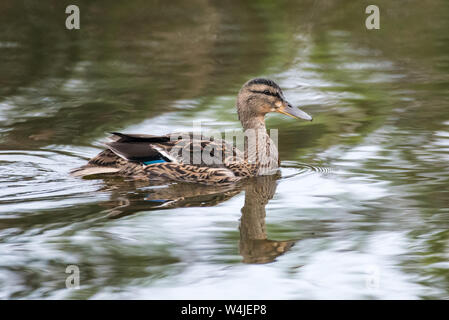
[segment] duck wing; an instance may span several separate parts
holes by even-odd
[[[170,137],[168,135],[160,136],[136,134],[126,134],[114,132],[112,138],[114,141],[106,144],[110,150],[120,157],[127,160],[139,162],[147,164],[162,162],[174,162],[177,160],[169,156],[169,151],[174,145],[176,141],[170,141]]]
[[[165,162],[171,162],[211,167],[224,167],[226,163],[226,157],[232,156],[234,162],[236,158],[243,159],[243,153],[224,140],[219,139],[213,140],[204,136],[190,132],[182,133],[183,132],[160,136],[136,134],[126,134],[114,132],[112,137],[114,141],[106,144],[110,150],[122,158],[130,161],[134,161],[146,164],[151,164]]]
[[[164,135],[160,136],[143,134],[127,134],[116,132],[111,132],[112,136],[109,138],[117,142],[166,142],[170,141],[170,135]]]

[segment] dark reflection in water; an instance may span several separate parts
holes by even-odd
[[[243,187],[241,184],[236,185],[220,186],[201,185],[184,183],[165,184],[163,183],[159,184],[152,183],[149,187],[148,182],[138,181],[122,181],[118,179],[110,181],[105,180],[106,184],[105,189],[111,192],[111,201],[103,204],[111,208],[106,210],[107,218],[119,218],[145,210],[152,210],[167,209],[187,207],[202,207],[213,206],[229,199],[242,191]]]
[[[181,207],[214,206],[229,199],[243,191],[245,195],[244,205],[241,210],[242,214],[240,220],[240,253],[243,257],[243,263],[264,263],[273,262],[275,258],[289,250],[294,244],[295,240],[279,241],[267,239],[266,220],[266,212],[265,208],[268,202],[275,194],[279,174],[269,176],[263,176],[247,180],[232,186],[213,186],[182,184],[162,185],[158,188],[154,186],[148,191],[148,187],[143,190],[136,192],[136,187],[140,184],[141,188],[147,184],[140,182],[128,182],[129,190],[124,192],[123,185],[118,189],[118,181],[112,182],[108,188],[116,188],[112,192],[112,201],[104,204],[108,206],[114,204],[113,208],[105,210],[109,218],[118,218],[142,211],[169,209]]]
[[[65,30],[65,0],[0,1],[0,243],[0,298],[377,298],[449,298],[449,37],[449,2],[444,0],[376,1],[381,11],[381,30],[367,31],[364,25],[366,1],[307,0],[303,1],[190,1],[130,0],[125,2],[80,0],[81,30]],[[214,189],[187,185],[152,186],[113,178],[85,180],[72,178],[68,172],[99,152],[110,131],[161,134],[179,130],[192,130],[192,121],[201,121],[204,129],[240,128],[234,106],[237,91],[244,82],[257,75],[272,78],[281,85],[288,100],[314,116],[314,123],[306,124],[275,116],[267,118],[267,127],[278,129],[282,178],[272,182],[267,176],[238,186]],[[81,289],[76,291],[65,289],[66,265],[77,264],[81,270]]]
[[[266,222],[265,224],[266,212],[265,207],[270,199],[274,196],[276,189],[276,176],[267,176],[258,178],[252,183],[245,186],[245,202],[242,210],[242,214],[240,226],[240,252],[243,257],[243,261],[247,263],[263,263],[272,262],[278,256],[286,252],[294,245],[295,241],[292,240],[282,241],[271,240],[267,239]]]

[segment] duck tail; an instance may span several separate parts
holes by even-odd
[[[77,177],[82,177],[100,174],[115,173],[119,171],[121,169],[117,168],[102,166],[92,166],[88,165],[73,170],[71,171],[71,175]]]
[[[71,171],[71,175],[77,177],[82,177],[100,174],[115,173],[120,171],[120,163],[127,162],[119,157],[115,153],[108,149],[106,149],[93,158],[89,160],[88,164],[81,167],[75,169]]]

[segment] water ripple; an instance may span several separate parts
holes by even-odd
[[[287,179],[292,178],[299,175],[304,175],[316,173],[327,175],[333,172],[333,168],[326,166],[310,164],[301,162],[293,161],[282,161],[281,168],[282,174],[282,179]]]
[[[0,167],[2,167],[0,174],[0,212],[11,212],[24,211],[53,208],[70,202],[68,198],[78,198],[85,197],[90,192],[98,189],[98,182],[88,182],[70,177],[69,173],[70,169],[77,166],[84,160],[65,152],[34,150],[29,151],[19,150],[11,150],[7,151],[0,151]]]

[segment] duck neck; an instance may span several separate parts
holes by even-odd
[[[253,117],[245,119],[241,119],[242,125],[244,129],[246,141],[245,144],[245,158],[251,163],[255,163],[259,167],[269,170],[278,167],[278,152],[276,145],[268,134],[265,125],[264,116],[260,117]]]
[[[249,129],[258,130],[262,130],[266,132],[265,121],[265,114],[257,113],[252,110],[252,108],[250,108],[246,105],[242,106],[242,102],[238,101],[237,106],[238,116],[244,130],[245,131]]]
[[[252,117],[241,119],[242,126],[244,130],[245,131],[249,129],[255,130],[260,132],[264,132],[266,133],[265,121],[264,116],[259,116],[257,117]]]
[[[279,164],[278,157],[278,151],[276,147],[276,143],[273,142],[267,132],[265,124],[265,114],[253,112],[258,108],[252,108],[248,103],[244,104],[242,103],[240,97],[237,104],[238,115],[245,133],[245,147],[244,149],[245,159],[250,163],[256,164],[257,168],[256,175],[261,174],[262,169],[267,171],[267,172],[274,168],[277,168]]]

